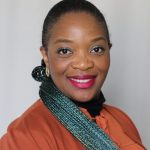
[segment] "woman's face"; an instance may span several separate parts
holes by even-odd
[[[102,86],[108,71],[110,62],[109,47],[106,37],[105,30],[102,24],[98,23],[96,19],[91,15],[87,13],[83,12],[72,12],[61,16],[50,32],[50,38],[48,42],[48,51],[46,52],[44,48],[40,48],[46,65],[49,68],[51,77],[56,85],[59,89],[61,91],[67,96],[77,101],[84,102],[91,100],[101,89]]]

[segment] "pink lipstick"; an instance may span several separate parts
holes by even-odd
[[[85,75],[81,76],[73,76],[68,78],[72,85],[76,87],[81,89],[85,89],[89,88],[93,86],[95,82],[96,76],[90,75]]]

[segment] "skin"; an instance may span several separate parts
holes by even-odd
[[[110,62],[110,52],[109,54],[110,45],[109,45],[105,34],[105,30],[102,24],[97,21],[92,15],[85,12],[72,12],[62,15],[53,27],[50,33],[50,38],[48,42],[48,52],[42,47],[40,48],[45,64],[49,68],[51,77],[56,85],[59,89],[61,91],[68,97],[80,102],[85,102],[89,101],[99,93],[106,77],[109,68]],[[91,87],[86,89],[81,89],[76,87],[72,85],[68,79],[68,77],[77,76],[82,76],[85,75],[92,75],[96,76],[95,84]],[[63,48],[66,50],[59,50]]]

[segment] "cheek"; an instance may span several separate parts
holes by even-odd
[[[107,55],[102,57],[100,60],[96,61],[95,62],[96,65],[100,73],[107,73],[109,69],[110,63],[110,57],[108,53]]]
[[[49,66],[50,72],[52,76],[59,76],[65,74],[66,71],[68,67],[68,62],[67,61],[63,61],[59,59],[55,58],[50,58],[49,61]]]
[[[105,61],[104,66],[104,68],[107,72],[109,70],[110,64],[110,56],[108,56]]]

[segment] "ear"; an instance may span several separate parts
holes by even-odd
[[[109,49],[111,49],[112,45],[112,43],[109,43]]]
[[[41,53],[46,66],[48,67],[49,64],[48,59],[48,53],[45,49],[44,47],[40,47],[40,51]]]

